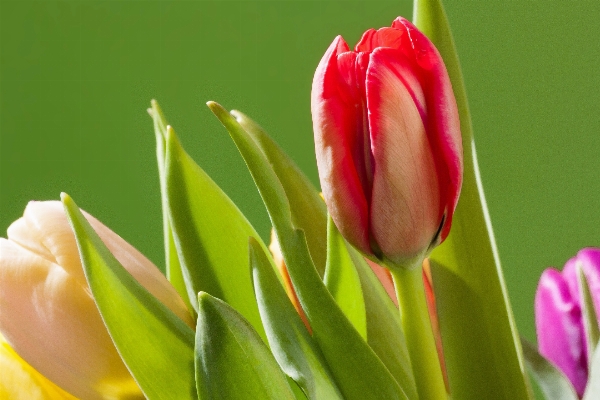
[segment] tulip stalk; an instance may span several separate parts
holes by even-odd
[[[406,337],[409,354],[420,399],[438,400],[447,398],[446,390],[431,323],[428,311],[424,285],[420,263],[419,267],[405,268],[390,268],[395,285],[404,333]]]

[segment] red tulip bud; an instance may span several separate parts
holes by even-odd
[[[408,21],[399,16],[390,27],[367,31],[352,52],[341,36],[337,37],[322,58],[314,77],[311,102],[317,160],[322,190],[330,213],[338,228],[348,241],[368,256],[402,266],[418,262],[448,235],[462,182],[462,146],[458,113],[450,81],[442,58],[432,43]]]

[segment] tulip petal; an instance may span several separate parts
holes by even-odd
[[[437,171],[440,178],[441,198],[441,204],[445,205],[444,213],[446,217],[441,233],[441,242],[445,239],[449,232],[451,226],[452,218],[459,196],[462,183],[463,170],[462,141],[458,109],[449,76],[442,58],[438,51],[428,38],[410,22],[399,16],[393,23],[392,27],[405,30],[411,41],[412,55],[419,67],[420,81],[424,88],[425,98],[427,109],[427,132],[431,139],[431,144],[433,152],[436,156]],[[403,49],[409,55],[408,49],[406,45]]]
[[[40,202],[30,201],[27,206],[22,217],[7,228],[7,236],[11,241],[53,263],[60,265],[64,270],[81,284],[86,284],[85,278],[76,247],[75,239],[65,217],[62,207],[59,202]]]
[[[421,114],[415,104],[414,97],[422,99],[423,93],[411,93],[403,82],[417,78],[400,51],[388,48],[379,48],[372,53],[367,75],[367,100],[373,157],[375,161],[372,199],[370,211],[372,234],[384,254],[395,263],[402,263],[409,259],[420,257],[422,252],[427,250],[437,231],[441,221],[438,175],[430,143]]]
[[[594,248],[587,248],[579,251],[577,255],[569,260],[565,265],[562,274],[568,285],[570,291],[576,303],[580,305],[582,300],[577,277],[577,266],[581,267],[587,279],[592,297],[596,313],[600,315],[600,249]]]
[[[398,306],[398,303],[396,295],[393,280],[390,271],[386,268],[381,266],[370,260],[365,258],[365,260],[377,278],[396,307]]]
[[[100,316],[84,275],[75,239],[61,203],[57,201],[29,203],[22,218],[13,223],[8,229],[8,240],[0,238],[0,329],[16,352],[36,369],[57,384],[79,397],[94,399],[109,396],[129,395],[133,397],[142,395],[116,350]],[[193,327],[193,322],[183,302],[174,289],[154,265],[133,247],[89,214],[85,213],[86,218],[112,253],[143,286],[189,325]]]
[[[368,201],[362,189],[362,185],[353,155],[355,135],[357,130],[355,106],[348,101],[352,94],[341,92],[342,88],[347,88],[338,69],[337,55],[350,49],[339,35],[330,46],[319,64],[314,77],[311,98],[316,155],[322,191],[331,215],[342,234],[355,246],[365,253],[370,253],[368,233]]]
[[[21,400],[76,400],[76,398],[63,390],[38,372],[23,360],[8,344],[0,334],[0,372],[0,398],[4,399]]]
[[[581,396],[585,388],[588,373],[586,360],[584,356],[583,343],[584,342],[580,308],[573,298],[567,283],[561,274],[556,269],[548,269],[542,274],[535,299],[535,310],[539,352],[559,367],[571,381],[577,392]]]
[[[404,29],[399,29],[385,27],[378,30],[371,29],[365,32],[358,43],[355,47],[355,51],[360,52],[371,52],[380,47],[388,47],[396,49],[400,49],[407,44],[411,45],[407,38],[406,38]]]
[[[141,395],[125,366],[122,362],[105,328],[88,289],[61,267],[5,239],[0,239],[0,329],[16,352],[32,366],[52,381],[79,397],[90,399],[102,399],[101,388],[118,394],[121,386],[128,387]]]

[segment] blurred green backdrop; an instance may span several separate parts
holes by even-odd
[[[318,183],[311,132],[310,89],[314,69],[331,40],[341,33],[352,46],[366,28],[388,26],[397,15],[412,16],[412,4],[408,0],[386,1],[50,1],[0,1],[0,230],[19,217],[28,200],[58,199],[61,190],[70,193],[79,205],[106,223],[160,266],[164,265],[158,181],[152,124],[145,110],[152,98],[157,98],[188,151],[240,207],[266,239],[270,228],[268,218],[246,168],[227,134],[205,106],[206,100],[216,100],[228,108],[239,108],[262,124],[314,181]],[[543,268],[552,265],[559,267],[581,247],[600,244],[600,14],[600,2],[594,1],[448,1],[446,6],[459,52],[471,106],[482,177],[513,307],[521,333],[534,340],[533,301],[537,280]]]

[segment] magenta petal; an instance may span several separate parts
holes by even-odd
[[[577,265],[582,268],[588,282],[594,305],[597,314],[600,315],[600,249],[594,248],[586,248],[579,251],[577,255],[569,260],[565,265],[562,274],[567,283],[575,301],[581,305],[581,295],[578,284]]]
[[[538,339],[538,345],[540,353],[556,365],[572,382],[580,397],[583,393],[586,385],[588,373],[586,359],[584,355],[584,341],[580,307],[571,294],[568,284],[561,273],[554,269],[546,269],[542,275],[536,292],[535,305],[536,326]]]
[[[578,252],[577,258],[581,263],[584,272],[590,288],[595,309],[597,315],[600,315],[600,249],[596,248],[585,248]]]
[[[315,148],[321,187],[329,212],[341,233],[355,246],[365,253],[370,253],[368,234],[368,204],[356,166],[353,156],[355,136],[358,128],[355,108],[352,102],[353,95],[338,68],[338,54],[350,51],[343,39],[339,35],[330,46],[321,61],[314,76],[311,99],[311,108],[315,141]]]
[[[578,279],[578,268],[582,269],[588,283],[594,306],[597,315],[600,315],[600,249],[587,248],[579,251],[577,255],[569,260],[565,265],[562,275],[568,286],[574,302],[581,306],[583,302]],[[583,361],[588,365],[588,344],[585,336],[582,344],[583,348]]]

